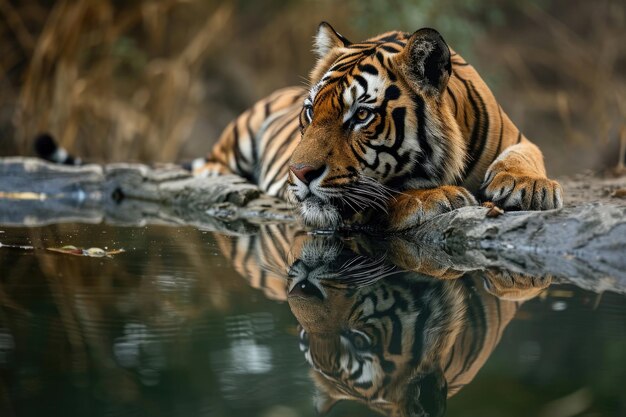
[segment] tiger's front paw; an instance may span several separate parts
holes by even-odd
[[[404,230],[419,225],[428,220],[440,214],[465,206],[477,205],[477,202],[473,195],[465,188],[456,186],[443,186],[438,188],[419,190],[409,190],[400,194],[393,200],[389,203],[389,210],[388,229],[395,231]]]
[[[483,197],[506,210],[547,210],[561,208],[563,204],[562,193],[562,189],[559,183],[544,177],[529,175],[522,175],[505,171],[498,171],[496,167],[487,172],[486,178],[481,190]]]
[[[487,291],[498,298],[513,301],[524,301],[535,297],[550,285],[552,281],[552,275],[538,276],[532,276],[503,270],[493,269],[488,269],[484,275],[484,284]]]

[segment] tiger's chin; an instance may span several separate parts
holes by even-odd
[[[343,217],[340,208],[339,208],[331,203],[323,201],[317,197],[310,197],[300,203],[300,212],[305,226],[317,229],[332,230],[339,228],[343,223]]]

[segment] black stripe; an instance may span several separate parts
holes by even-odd
[[[357,141],[356,144],[363,155],[365,155],[367,152],[367,150],[363,142],[361,141]]]
[[[368,162],[362,157],[361,156],[354,147],[353,143],[350,143],[350,147],[352,151],[354,157],[364,166],[372,168]],[[364,151],[363,154],[365,153]]]
[[[342,72],[349,68],[354,66],[355,64],[359,62],[361,58],[356,58],[348,59],[344,57],[339,61],[332,66],[328,71],[329,72]]]
[[[265,172],[268,173],[276,162],[277,157],[280,156],[280,157],[284,156],[284,148],[288,146],[292,141],[293,136],[299,131],[299,127],[296,127],[285,139],[283,144],[280,147],[274,154],[272,158],[268,169],[265,169]],[[275,175],[272,178],[270,182],[269,181],[270,186],[274,184],[279,176],[283,176],[286,175],[286,165],[284,165],[277,170]],[[289,161],[289,159],[286,160]]]
[[[374,75],[378,75],[379,73],[376,67],[370,64],[361,64],[363,65],[358,65],[358,69],[363,72],[366,73],[368,73]]]
[[[447,89],[448,93],[452,100],[454,105],[454,111],[455,119],[457,116],[458,105],[456,99],[456,98],[453,93],[452,90],[448,84]]]
[[[367,80],[363,77],[359,75],[355,75],[354,78],[355,81],[360,84],[362,88],[366,91],[368,90],[368,84]]]
[[[256,136],[253,131],[250,124],[252,117],[252,111],[250,111],[248,116],[246,120],[246,127],[248,135],[250,139],[251,145],[251,155],[252,159],[251,163],[256,166],[258,156],[257,155],[257,140]]]
[[[325,179],[325,181],[329,181],[328,182],[339,179],[351,179],[355,177],[355,175],[353,174],[342,174],[340,175],[330,176]]]
[[[228,241],[231,245],[230,250],[230,258],[231,260],[235,260],[236,259],[237,251],[237,240],[233,239]]]
[[[402,45],[404,44],[399,38],[400,33],[396,32],[382,38],[377,39],[376,42],[389,42],[398,44]]]
[[[500,329],[501,323],[501,308],[500,299],[496,297],[494,297],[493,300],[494,301],[496,305],[497,321],[497,325],[496,329]]]
[[[392,325],[391,332],[391,336],[389,342],[388,348],[388,352],[393,355],[398,355],[402,353],[402,340],[403,330],[400,319],[394,310],[394,314],[389,316]],[[405,309],[400,311],[407,311]]]
[[[395,138],[394,143],[390,149],[390,151],[396,151],[400,148],[404,141],[405,137],[405,125],[406,109],[403,107],[398,107],[393,109],[391,115],[392,121],[394,125],[395,129]]]
[[[466,178],[470,176],[472,171],[480,159],[485,148],[485,145],[488,138],[489,130],[489,116],[484,102],[482,98],[474,88],[472,82],[459,77],[463,83],[467,91],[467,96],[470,102],[471,107],[474,114],[474,120],[470,143],[468,148],[469,158],[469,163],[465,168],[463,177]]]
[[[385,45],[387,44],[383,45],[380,48],[388,52],[393,53],[398,53],[402,50],[401,49],[397,49],[391,45]]]
[[[466,343],[464,347],[470,349],[463,352],[464,360],[463,365],[451,381],[455,380],[461,375],[467,371],[475,361],[483,349],[486,337],[486,324],[485,309],[480,296],[474,295],[467,298],[467,324],[464,330],[464,337],[466,336],[473,342],[469,347]],[[473,293],[473,282],[470,280],[464,280],[463,283],[467,286],[470,293]]]
[[[280,255],[283,253],[281,249],[283,246],[280,240],[279,236],[282,236],[279,229],[278,233],[269,233],[265,234],[265,238],[262,243],[262,247],[265,248],[263,252],[267,255],[271,255],[272,253],[276,253]],[[275,261],[274,266],[281,267],[281,265],[278,265],[278,261]],[[281,256],[281,260],[285,261],[284,260]],[[261,268],[261,270],[266,271]]]
[[[281,268],[281,270],[289,264],[289,260],[287,259],[288,255],[285,250],[281,250],[280,248],[286,249],[290,246],[289,242],[291,241],[287,237],[287,232],[285,229],[284,225],[279,225],[273,229],[275,234],[279,236],[275,238],[276,242],[276,248],[280,250],[278,252],[280,255],[280,259],[283,263],[281,265],[277,265]]]
[[[417,135],[416,139],[419,145],[421,150],[411,174],[411,178],[429,178],[429,173],[425,171],[425,163],[431,161],[433,150],[428,140],[426,132],[426,121],[424,101],[419,95],[414,95],[412,100],[416,103],[414,109],[417,125]]]
[[[234,144],[233,149],[233,157],[235,161],[237,172],[240,175],[246,177],[246,172],[243,168],[242,163],[242,159],[244,163],[247,162],[242,156],[239,146],[239,130],[238,132],[236,121],[232,123],[232,132]]]
[[[281,151],[282,151],[291,143],[291,139],[295,133],[299,131],[300,127],[299,125],[286,136],[285,136],[283,141],[278,148],[273,154],[271,158],[268,162],[264,161],[262,163],[262,168],[266,174],[275,163],[277,158],[283,156]],[[289,119],[274,132],[272,132],[271,138],[271,142],[278,139],[280,134],[296,119],[291,118],[287,118]],[[267,161],[267,154],[268,150],[266,145],[266,150],[265,152]],[[269,167],[269,169],[265,169],[265,167]]]
[[[266,288],[267,280],[267,274],[265,270],[261,268],[260,271],[260,277],[259,284],[262,289]]]
[[[500,131],[499,135],[498,146],[495,155],[494,154],[494,159],[500,154],[503,137],[503,121],[502,110],[500,106],[498,105],[499,112],[500,126]]]
[[[452,346],[452,348],[450,352],[448,360],[444,368],[444,373],[448,371],[453,361],[455,355],[456,343]]]
[[[367,389],[372,387],[372,382],[370,381],[368,382],[358,383],[354,383],[354,387],[356,388]]]
[[[414,325],[414,330],[413,345],[411,351],[411,364],[414,365],[420,362],[423,356],[426,336],[426,324],[432,313],[428,300],[424,303],[424,297],[420,297],[418,304],[419,308],[419,313]]]
[[[314,98],[314,102],[312,104],[314,105],[324,100],[334,92],[330,89],[327,89],[328,86],[324,86],[324,88],[319,91]]]
[[[368,53],[365,51],[372,49],[374,49],[369,46],[362,48],[353,52],[343,55],[342,54],[341,60],[344,61],[345,59],[354,58],[360,57]]]
[[[248,262],[254,250],[256,237],[251,236],[248,240],[248,244],[244,254],[244,258],[242,259],[241,264],[247,276],[251,277],[256,270],[256,268],[252,271],[251,272],[248,268]]]
[[[375,55],[378,61],[379,61],[383,66],[385,62],[384,55],[379,51],[377,51]]]

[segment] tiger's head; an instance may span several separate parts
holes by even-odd
[[[289,270],[289,288],[288,303],[300,326],[300,347],[307,361],[313,369],[311,373],[318,391],[314,402],[319,413],[325,413],[340,400],[360,401],[375,410],[390,416],[442,416],[446,407],[448,391],[442,363],[462,327],[464,307],[462,287],[458,282],[437,280],[414,273],[400,272],[386,265],[383,258],[375,259],[358,255],[334,238],[316,238],[309,239],[300,248],[298,257]]]
[[[400,32],[389,32],[359,43],[351,43],[326,23],[321,23],[315,37],[315,50],[319,60],[311,74],[311,88],[304,102],[300,117],[302,137],[291,157],[288,183],[291,196],[298,202],[304,222],[309,226],[321,228],[334,228],[348,221],[356,213],[367,209],[383,211],[393,192],[409,188],[432,187],[451,182],[460,177],[465,157],[465,145],[450,106],[445,104],[444,93],[452,71],[449,47],[439,33],[432,29],[421,29],[412,34]]]

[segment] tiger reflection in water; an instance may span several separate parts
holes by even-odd
[[[300,234],[291,229],[271,226],[258,235],[220,241],[224,248],[234,255],[235,268],[271,298],[286,299],[299,324],[300,348],[312,369],[311,376],[317,389],[314,400],[317,411],[324,415],[340,400],[358,401],[387,416],[426,417],[442,416],[445,412],[447,400],[472,380],[494,350],[503,332],[522,302],[539,294],[550,282],[549,278],[542,279],[496,271],[461,273],[436,260],[427,258],[415,245],[399,240],[385,242],[383,246],[364,240]],[[286,283],[283,274],[286,269],[288,277]]]

